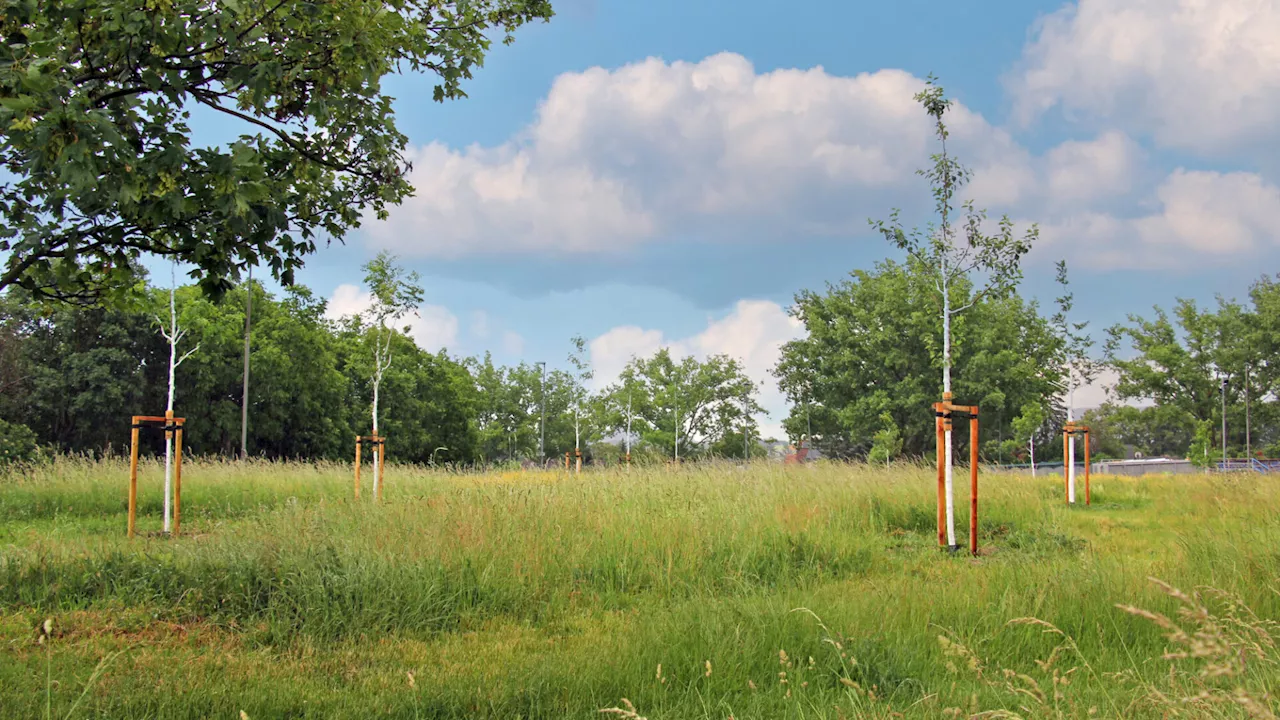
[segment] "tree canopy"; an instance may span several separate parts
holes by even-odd
[[[264,263],[286,286],[320,240],[340,239],[368,213],[380,217],[413,191],[406,179],[405,136],[396,128],[392,100],[381,87],[384,76],[400,71],[433,73],[435,101],[459,97],[497,35],[509,42],[518,26],[553,15],[548,0],[169,0],[144,4],[129,0],[0,0],[0,127],[0,165],[8,176],[0,184],[0,290],[17,285],[37,296],[86,301],[130,287],[138,259],[146,253],[171,257],[195,266],[190,275],[213,297],[227,291],[242,267]],[[238,135],[220,144],[198,144],[189,123],[196,114],[215,116]]]
[[[898,428],[905,454],[925,455],[935,442],[931,405],[942,392],[941,321],[932,271],[913,257],[904,264],[884,260],[871,271],[855,270],[848,279],[822,293],[805,290],[797,295],[792,312],[806,327],[807,337],[786,343],[774,372],[794,408],[783,424],[792,438],[806,437],[811,425],[815,446],[836,457],[864,456],[871,449],[875,436],[889,425]],[[1062,344],[1034,303],[1027,303],[1015,294],[990,295],[974,300],[972,285],[960,279],[951,290],[959,304],[974,305],[954,322],[955,393],[981,405],[985,437],[1009,437],[1013,420],[1027,403],[1049,405],[1062,386]]]

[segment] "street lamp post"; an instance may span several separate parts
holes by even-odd
[[[1227,471],[1227,431],[1226,408],[1226,393],[1229,383],[1228,379],[1224,377],[1221,384],[1222,416],[1222,469]]]
[[[545,444],[545,371],[546,363],[540,361],[535,364],[540,367],[540,437],[539,448],[540,458],[544,468],[546,463]]]

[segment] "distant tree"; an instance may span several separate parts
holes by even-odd
[[[588,410],[590,395],[587,385],[594,377],[587,354],[585,338],[576,336],[571,339],[573,350],[568,357],[568,361],[572,368],[573,381],[571,402],[574,421],[574,443],[576,470],[581,472],[582,458],[581,453],[583,441],[583,421],[589,419]],[[587,433],[593,432],[593,428],[588,424]]]
[[[458,98],[496,36],[509,43],[516,27],[553,15],[548,0],[425,0],[326,2],[307,0],[170,0],[142,5],[132,0],[11,0],[0,15],[0,128],[0,164],[6,177],[0,181],[0,290],[17,285],[38,296],[90,302],[104,291],[131,287],[139,258],[150,253],[194,264],[192,275],[209,295],[227,291],[241,268],[263,262],[287,286],[320,237],[340,239],[367,215],[385,217],[388,208],[411,194],[404,155],[407,139],[395,126],[391,99],[380,86],[384,76],[404,70],[436,74],[435,101]],[[229,122],[239,137],[213,145],[195,142],[188,119],[196,108]]]
[[[1019,414],[1011,423],[1012,439],[1005,441],[1006,451],[1015,454],[1024,449],[1028,450],[1033,477],[1036,476],[1036,437],[1045,427],[1047,415],[1042,404],[1037,402],[1030,402],[1023,406]]]
[[[774,373],[793,407],[783,424],[792,439],[808,435],[810,426],[818,449],[836,458],[865,457],[882,426],[881,415],[887,411],[902,435],[904,453],[914,457],[929,455],[936,436],[930,404],[942,389],[938,374],[942,366],[932,273],[910,257],[905,265],[885,260],[871,270],[855,270],[848,279],[822,293],[806,290],[797,294],[791,312],[807,329],[804,337],[784,344]],[[1014,294],[973,299],[971,284],[958,280],[951,290],[956,301],[972,305],[954,333],[956,371],[952,385],[958,396],[978,398],[983,404],[983,432],[986,437],[1011,434],[1010,423],[1017,409],[1033,402],[1049,409],[1062,387],[1061,341],[1036,306]]]
[[[964,215],[960,224],[953,219],[955,198],[970,177],[970,172],[950,155],[947,148],[949,132],[943,118],[952,101],[946,99],[942,88],[930,77],[927,88],[915,96],[932,120],[940,151],[932,156],[933,167],[918,172],[931,183],[939,223],[925,231],[903,229],[897,209],[892,212],[889,222],[873,221],[872,225],[897,249],[904,252],[930,276],[941,322],[941,369],[943,395],[952,394],[953,342],[953,321],[987,296],[1002,297],[1013,291],[1021,278],[1020,261],[1039,234],[1035,225],[1022,237],[1015,237],[1013,222],[1006,216],[1001,219],[997,234],[984,234],[985,212],[976,210],[971,200],[963,204]],[[952,456],[953,452],[952,432],[945,434],[946,473],[945,477],[947,534],[949,544],[955,546]],[[954,296],[959,286],[973,287],[971,294],[963,301]],[[976,274],[984,275],[981,285],[973,285],[970,277]]]
[[[886,412],[880,416],[883,427],[873,437],[872,447],[867,460],[872,463],[881,463],[888,464],[900,454],[903,446],[901,434],[890,413]]]
[[[602,395],[602,415],[609,430],[616,433],[625,432],[628,403],[631,408],[632,432],[639,436],[641,445],[648,449],[660,448],[668,458],[673,457],[678,444],[680,458],[692,458],[717,452],[727,457],[742,457],[744,444],[742,432],[744,427],[755,437],[760,437],[753,418],[764,410],[756,402],[757,387],[737,361],[724,355],[714,355],[702,360],[692,357],[675,360],[668,349],[664,348],[647,358],[633,358],[622,372],[618,382],[605,389]]]
[[[372,432],[377,436],[379,431],[379,403],[382,381],[393,360],[392,347],[397,331],[392,325],[416,313],[424,297],[418,273],[407,271],[396,265],[396,258],[384,250],[363,266],[365,273],[364,281],[371,291],[371,305],[362,313],[373,361],[370,372],[372,396],[371,408]],[[381,447],[375,447],[373,453],[373,467],[374,489],[376,494],[382,454]]]
[[[1139,407],[1107,403],[1086,413],[1084,419],[1091,429],[1091,434],[1103,453],[1115,456],[1124,456],[1130,449],[1147,457],[1183,457],[1194,438],[1196,423],[1195,418],[1176,406],[1162,405]]]
[[[1150,320],[1130,314],[1128,324],[1118,324],[1108,330],[1107,352],[1109,361],[1120,375],[1114,391],[1120,400],[1149,399],[1159,404],[1177,407],[1201,421],[1216,417],[1219,389],[1215,359],[1218,337],[1213,313],[1204,312],[1191,300],[1178,300],[1172,320],[1162,308],[1154,308],[1155,318]],[[1121,356],[1126,343],[1131,354],[1127,357]]]
[[[1066,373],[1067,421],[1074,420],[1074,393],[1077,388],[1087,385],[1095,380],[1101,367],[1092,359],[1091,352],[1094,343],[1088,332],[1089,322],[1073,322],[1070,317],[1074,304],[1074,294],[1070,292],[1067,265],[1065,261],[1059,261],[1056,266],[1056,280],[1062,290],[1062,294],[1056,299],[1057,309],[1051,320],[1055,330],[1064,343],[1063,352],[1067,367]]]

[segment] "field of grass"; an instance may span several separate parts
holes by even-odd
[[[138,539],[125,539],[127,469],[118,462],[62,461],[0,476],[0,718],[226,718],[645,718],[1272,717],[1279,711],[1280,483],[1265,477],[1094,478],[1094,507],[1064,508],[1059,477],[984,477],[980,558],[942,554],[935,545],[932,472],[918,467],[732,465],[623,472],[454,474],[422,468],[389,467],[383,503],[351,501],[349,465],[185,462],[182,537],[160,536],[160,470],[153,464],[143,468]]]

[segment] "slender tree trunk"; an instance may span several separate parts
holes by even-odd
[[[1035,444],[1034,435],[1031,435],[1029,444],[1031,467],[1033,479],[1037,476],[1035,456]]]
[[[1070,461],[1064,470],[1066,474],[1068,489],[1068,502],[1073,505],[1076,500],[1076,464],[1075,435],[1071,434],[1067,440],[1067,454]],[[1074,420],[1074,369],[1068,365],[1068,409],[1067,419],[1069,423]]]
[[[176,288],[171,284],[169,301],[170,317],[170,328],[169,332],[170,348],[168,374],[168,388],[166,410],[166,418],[171,417],[174,406],[177,354],[176,356],[178,334],[177,329],[175,296]],[[163,515],[163,531],[168,534],[171,529],[172,497],[172,487],[173,433],[166,429],[165,436],[165,465]]]
[[[948,400],[952,399],[952,379],[951,324],[952,316],[949,292],[949,270],[945,253],[942,260],[943,335],[943,375],[944,395]],[[945,494],[947,534],[948,546],[956,547],[954,497],[954,475],[953,460],[954,456],[953,433],[950,428],[945,433]]]
[[[252,302],[252,265],[248,272],[248,282],[246,286],[246,308],[243,361],[242,415],[241,432],[241,460],[247,459],[247,432],[250,371],[251,306]]]
[[[375,437],[379,435],[378,418],[378,414],[381,374],[380,369],[373,383],[372,420],[372,432]],[[373,451],[373,492],[375,499],[377,497],[379,472],[378,471],[381,458],[381,444],[375,444]]]

